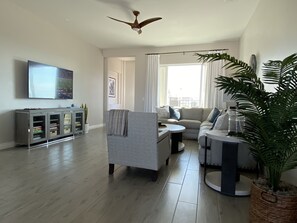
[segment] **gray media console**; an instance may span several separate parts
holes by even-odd
[[[51,108],[49,109],[29,109],[17,110],[15,111],[16,121],[16,143],[19,145],[26,145],[29,147],[35,144],[52,141],[56,139],[60,139],[64,137],[71,136],[78,134],[84,134],[85,127],[84,118],[84,109],[80,108]]]

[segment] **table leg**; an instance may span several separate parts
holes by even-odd
[[[179,146],[179,142],[182,142],[182,133],[171,133],[171,153],[175,153],[179,152],[178,148]]]
[[[221,172],[222,170],[221,179],[221,192],[228,195],[235,195],[236,187],[236,182],[239,181],[239,174],[237,171],[238,148],[238,143],[223,142],[222,155],[222,167]]]

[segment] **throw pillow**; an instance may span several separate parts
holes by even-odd
[[[169,106],[169,111],[171,120],[172,119],[179,120],[180,118],[180,111],[179,113],[178,109],[175,109]]]
[[[213,123],[216,118],[217,118],[220,113],[220,110],[219,109],[215,107],[215,109],[214,107],[207,118],[208,121]]]
[[[159,120],[161,118],[168,118],[170,117],[169,110],[169,106],[165,106],[161,107],[157,107],[156,110],[157,114],[158,112],[158,116]]]
[[[222,112],[220,112],[218,116],[217,116],[213,122],[212,127],[209,129],[212,130],[213,129],[218,119],[222,114]]]
[[[218,118],[213,128],[215,131],[215,129],[220,130],[226,130],[228,129],[228,125],[229,115],[226,113],[222,115],[218,117]]]

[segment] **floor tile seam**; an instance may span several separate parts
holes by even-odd
[[[171,223],[173,223],[176,213],[177,206],[178,204],[182,189],[182,187],[181,185],[179,192],[175,206],[173,213],[173,214],[172,218]]]
[[[170,182],[169,183],[170,176],[172,172],[171,168],[170,167],[170,171],[162,188],[157,198],[152,206],[152,211],[158,204],[158,203],[162,197],[162,195],[165,189],[168,185],[168,184],[172,184],[181,185],[181,184]],[[176,163],[177,161],[177,159],[173,165],[173,167]]]
[[[219,223],[222,223],[222,214],[220,210],[221,209],[220,206],[219,198],[219,194],[216,194],[216,207],[219,219]]]
[[[182,203],[196,205],[197,207],[198,203],[194,203],[186,201],[181,200],[177,201]]]
[[[200,192],[199,177],[200,179],[199,172],[199,166],[197,171],[198,175],[198,183],[197,181],[198,185],[197,185],[198,187],[197,196],[196,200],[197,199],[196,203],[195,222],[197,222],[198,218],[197,219],[198,210],[199,200]],[[191,151],[189,161],[190,162],[191,157],[193,153],[192,149]],[[190,170],[192,169],[190,168],[189,170],[188,166],[189,168],[189,162],[188,164],[187,171]],[[199,152],[197,157],[198,161],[199,163]]]
[[[172,170],[177,164],[179,160],[180,162],[180,158],[177,158],[173,164],[171,165],[170,172],[168,179],[168,181],[167,182],[181,185],[183,184],[183,180],[182,179],[182,183],[178,183],[169,181],[170,179],[170,177],[173,171]],[[185,160],[184,162],[186,162]]]
[[[177,206],[180,199],[180,194],[181,196],[182,189],[184,185],[184,182],[188,168],[190,159],[192,152],[191,150],[189,158],[187,162],[187,165],[185,174],[184,174],[182,182],[180,191],[179,192],[178,198],[176,203],[173,215],[171,223],[173,223],[176,212]],[[197,211],[197,206],[196,209]]]
[[[197,196],[197,200],[196,213],[195,222],[198,223],[199,205],[200,205],[199,202],[200,195],[201,189],[201,184],[199,183],[203,183],[205,182],[200,182],[200,170],[198,170],[198,187]],[[202,181],[204,181],[203,179]]]

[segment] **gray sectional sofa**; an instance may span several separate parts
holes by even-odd
[[[212,110],[212,108],[180,108],[175,110],[180,114],[179,120],[170,118],[170,114],[162,113],[161,115],[157,110],[158,114],[158,120],[164,123],[176,124],[184,126],[186,129],[183,135],[183,139],[191,139],[198,140],[199,146],[199,161],[202,165],[204,162],[205,138],[206,132],[211,130],[213,126],[218,129],[227,130],[226,119],[224,124],[222,124],[218,127],[208,120],[208,117]],[[209,150],[207,153],[207,164],[215,166],[221,166],[222,148],[222,142],[214,140],[208,140],[208,144]],[[238,164],[239,168],[246,169],[256,169],[256,162],[251,154],[247,144],[240,144],[238,152]]]
[[[188,139],[198,139],[198,135],[200,127],[204,120],[206,120],[212,109],[213,108],[180,108],[176,111],[180,113],[180,116],[179,120],[171,118],[169,113],[166,118],[165,114],[164,116],[160,115],[159,116],[158,120],[162,122],[163,123],[176,124],[184,126],[186,129],[184,133],[183,134],[183,138]]]
[[[209,149],[207,152],[207,159],[206,161],[208,165],[217,166],[221,166],[222,154],[222,143],[223,142],[215,140],[209,139],[207,141],[207,146]],[[242,169],[256,169],[257,164],[252,155],[250,152],[249,147],[248,145],[244,143],[240,143],[238,146],[238,167]],[[204,122],[203,122],[199,132],[198,138],[199,148],[199,162],[204,165],[205,153],[205,142],[206,132],[212,130],[210,130],[213,124],[206,121]],[[225,129],[218,129],[221,130],[227,130],[227,128],[223,128]]]

